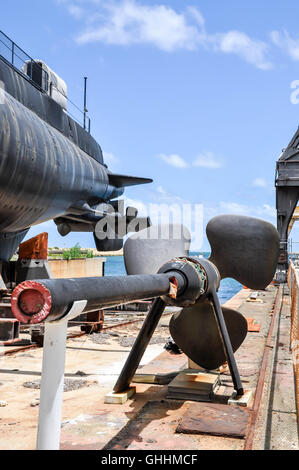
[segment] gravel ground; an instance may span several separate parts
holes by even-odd
[[[111,344],[111,341],[117,341],[120,346],[128,348],[132,347],[142,325],[142,322],[138,323],[140,322],[127,325],[120,329],[114,330],[106,330],[99,333],[94,333],[89,337],[94,343],[99,344]],[[169,339],[169,318],[167,317],[162,319],[161,323],[157,326],[153,336],[149,344],[166,344]],[[118,321],[120,320],[118,317]]]
[[[109,344],[109,340],[111,339],[111,335],[108,333],[93,333],[90,337],[93,342],[97,344]]]
[[[109,344],[111,340],[115,340],[123,347],[132,347],[138,333],[138,329],[136,332],[136,336],[132,336],[132,332],[124,331],[120,333],[112,332],[106,332],[96,333],[92,334],[90,338],[94,343],[99,344]],[[168,341],[168,336],[154,335],[149,344],[164,344]],[[160,332],[166,333],[164,329]]]
[[[75,380],[69,379],[65,379],[64,384],[64,392],[76,390],[83,387],[88,385],[88,381],[79,379]],[[26,388],[36,389],[40,389],[40,385],[41,381],[39,380],[35,380],[37,381],[31,381],[23,383],[23,386]]]
[[[122,347],[132,347],[136,338],[131,336],[127,336],[129,337],[122,337],[118,339],[119,343]],[[165,337],[157,336],[152,338],[149,344],[164,344],[167,342],[167,338]]]

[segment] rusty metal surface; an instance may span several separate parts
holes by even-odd
[[[19,260],[26,260],[30,259],[39,260],[47,260],[48,254],[48,233],[44,232],[24,242],[19,245]]]
[[[14,319],[4,318],[0,318],[0,345],[11,345],[20,342],[21,340],[19,337],[20,329],[20,325],[18,321]]]
[[[104,310],[96,310],[96,311],[83,314],[78,317],[73,321],[68,322],[68,326],[79,326],[81,327],[81,331],[89,334],[94,332],[98,332],[102,329],[104,321]]]
[[[247,318],[248,332],[259,332],[261,327],[261,325],[257,323],[256,323],[254,318]]]
[[[185,406],[183,402],[171,401],[166,401],[148,401],[135,416],[134,420],[130,420],[126,426],[114,437],[105,445],[104,450],[122,450],[126,449],[133,450],[158,449],[162,448],[171,450],[180,449],[178,450],[188,449],[190,442],[183,439],[179,442],[170,435],[163,435],[161,431],[165,424],[166,418],[170,416],[176,425],[178,419],[177,414],[181,408]],[[166,441],[167,447],[164,446]],[[161,418],[163,418],[161,424]]]
[[[14,318],[14,317],[11,310],[11,305],[9,301],[9,303],[3,302],[1,302],[0,305],[0,318]]]
[[[217,436],[240,438],[244,438],[245,437],[251,411],[246,408],[242,408],[238,406],[234,406],[211,403],[195,403],[189,405],[188,409],[182,418],[176,430],[177,433],[192,434],[209,434]]]
[[[121,355],[128,352],[125,348],[119,347],[117,340],[113,339],[110,345],[95,345],[86,335],[81,344],[79,339],[69,341],[68,350],[67,372],[72,374],[79,370],[85,371],[88,375],[94,373],[96,363],[97,374],[105,374],[94,376],[97,383],[85,389],[69,392],[64,402],[61,449],[102,449],[109,443],[115,449],[172,450],[205,450],[218,449],[243,450],[245,439],[204,434],[184,434],[174,432],[191,402],[173,402],[166,399],[166,387],[137,384],[137,392],[134,399],[119,407],[104,404],[104,394],[111,390],[118,370]],[[237,353],[238,366],[246,388],[255,391],[260,370],[267,335],[271,321],[276,289],[272,286],[260,293],[263,303],[254,305],[245,301],[251,291],[243,289],[226,305],[238,309],[249,318],[254,317],[261,326],[261,331],[248,334],[244,344]],[[27,448],[33,448],[35,439],[35,430],[38,408],[30,408],[28,395],[28,406],[21,409],[22,421],[13,427],[8,425],[4,428],[6,433],[6,448],[19,448],[26,443]],[[140,368],[137,373],[145,374],[168,373],[186,367],[186,355],[173,355],[165,351],[148,364]],[[33,371],[38,369],[33,364],[37,359],[41,360],[41,349],[30,351],[31,357],[27,357],[25,368],[23,358],[18,355],[8,358],[12,369],[19,368]],[[224,390],[220,394],[226,399],[232,394],[232,385],[230,376],[223,372],[222,379]],[[15,386],[11,386],[11,400],[15,399]],[[15,374],[7,376],[19,378],[21,384],[22,375]],[[139,410],[150,400],[156,400],[149,403],[145,409]],[[131,330],[131,334],[136,334],[136,327]],[[125,327],[122,333],[129,334]],[[26,394],[33,393],[25,388]],[[7,408],[7,420],[13,421],[8,415]],[[167,323],[164,318],[163,328]],[[122,335],[121,328],[117,332]]]
[[[130,416],[131,422],[123,429],[123,433],[119,434],[120,429],[115,432],[115,440],[108,442],[112,449],[146,449],[150,450],[161,449],[195,449],[199,450],[224,449],[243,450],[245,439],[217,436],[206,434],[180,434],[175,431],[190,402],[184,403],[173,402],[173,406],[169,406],[170,400],[166,400],[163,394],[163,388],[157,386],[148,388],[147,398],[145,394],[145,386],[137,383],[137,393],[131,407],[135,407],[133,412],[128,413],[127,405],[119,411]],[[226,305],[233,308],[238,308],[248,319],[253,317],[261,326],[261,331],[248,334],[244,344],[239,350],[236,355],[242,379],[246,388],[254,392],[256,389],[266,343],[266,338],[270,327],[277,289],[273,285],[259,293],[264,303],[252,304],[245,301],[250,294],[250,290],[243,289]],[[152,374],[163,372],[167,373],[185,367],[182,361],[186,360],[186,356],[182,355],[177,356],[164,353],[149,364],[139,369],[139,373]],[[220,395],[225,399],[220,403],[225,403],[233,391],[231,377],[226,373],[222,373],[223,390]],[[150,402],[142,412],[136,414],[135,400],[153,400],[154,397],[155,402]],[[80,438],[81,448],[88,448],[87,436],[92,439],[92,435],[84,435],[84,442],[81,434]],[[67,443],[63,448],[74,448],[73,442],[74,434],[69,434]],[[168,354],[167,359],[163,354]]]
[[[8,356],[13,355],[13,354],[22,352],[27,350],[32,349],[38,348],[38,346],[37,344],[34,344],[30,345],[20,346],[10,349],[9,349],[3,352],[4,357],[5,356]]]

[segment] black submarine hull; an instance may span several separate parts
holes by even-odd
[[[31,226],[54,219],[60,234],[66,226],[71,231],[95,231],[97,222],[107,215],[108,205],[119,216],[115,199],[122,195],[126,186],[150,183],[151,179],[116,174],[112,173],[104,163],[102,149],[88,131],[67,113],[68,103],[66,93],[56,99],[52,93],[55,80],[62,80],[45,65],[45,71],[40,64],[25,54],[28,59],[23,67],[17,68],[14,64],[14,51],[17,46],[2,33],[11,48],[12,58],[6,57],[0,54],[0,262],[9,260]],[[115,240],[99,241],[95,234],[95,242],[98,248],[115,249]],[[47,86],[38,80],[34,73],[43,71],[48,77]],[[123,241],[116,237],[117,247]]]
[[[109,185],[109,180],[106,167],[84,152],[66,137],[4,91],[0,108],[0,232],[16,232],[32,225],[58,217],[67,213],[70,207],[81,201],[93,204],[108,200],[116,189]],[[119,190],[117,196],[124,190]]]

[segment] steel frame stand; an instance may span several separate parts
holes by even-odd
[[[61,319],[56,321],[46,321],[45,329],[42,368],[40,397],[40,401],[37,438],[37,450],[59,450],[60,443],[61,424],[64,378],[67,330],[67,325],[68,321],[81,314],[85,307],[88,301],[75,301],[68,314]]]
[[[236,393],[237,398],[244,395],[244,391],[237,366],[232,347],[230,339],[221,307],[216,291],[213,288],[212,293],[212,300],[214,309],[214,313],[219,332],[223,347],[226,357]]]
[[[139,364],[157,326],[166,306],[164,302],[161,298],[157,298],[153,303],[151,308],[136,339],[124,366],[114,387],[114,392],[117,393],[125,392],[129,387],[132,379],[137,369]],[[215,290],[212,294],[212,298],[216,320],[218,327],[220,336],[223,346],[229,367],[235,390],[238,397],[243,395],[244,391],[237,366],[229,336],[218,297]]]

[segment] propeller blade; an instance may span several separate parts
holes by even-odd
[[[181,257],[188,256],[191,238],[189,230],[184,226],[180,224],[161,224],[163,225],[152,226],[138,232],[126,240],[124,247],[124,257],[126,270],[128,274],[155,274],[162,265],[174,257]]]
[[[218,269],[222,279],[228,277],[233,278],[252,289],[263,289],[272,281],[276,269],[279,252],[279,234],[273,225],[262,220],[250,217],[235,215],[222,215],[212,219],[208,224],[206,229],[207,235],[211,248],[211,255],[209,259]]]
[[[205,299],[191,307],[185,308],[172,316],[169,327],[172,338],[182,351],[193,361],[200,366],[208,370],[212,370],[217,368],[226,362],[226,358],[215,317],[213,305],[208,299]],[[223,314],[233,350],[235,352],[243,342],[247,334],[247,321],[240,312],[224,307],[222,307]]]

